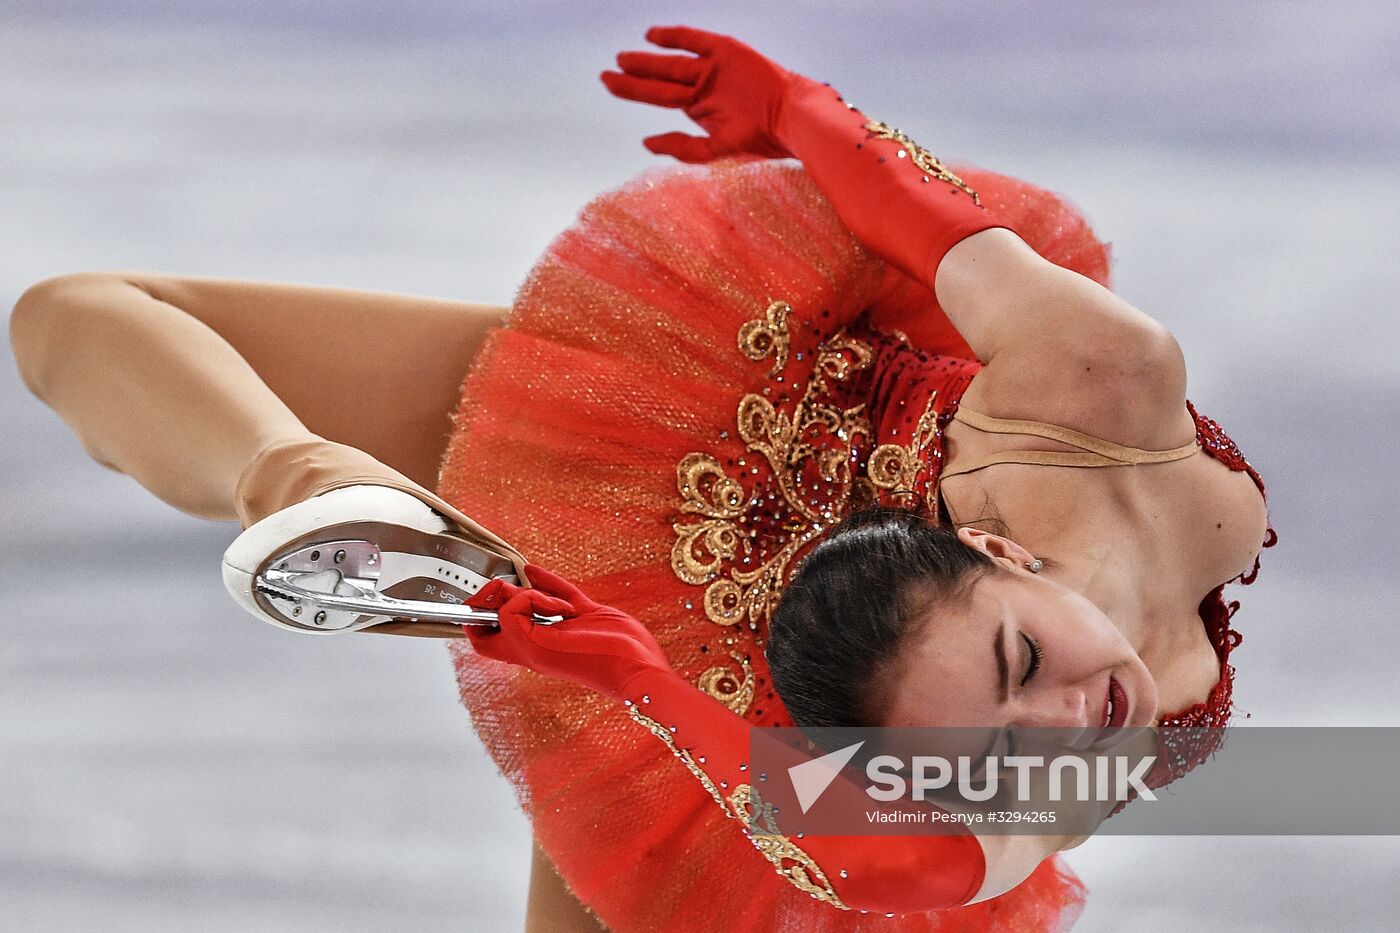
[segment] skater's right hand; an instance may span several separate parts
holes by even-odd
[[[524,666],[542,674],[566,679],[619,700],[628,681],[642,672],[671,669],[660,646],[644,624],[622,611],[597,603],[572,583],[536,565],[527,565],[526,573],[535,586],[526,589],[497,578],[466,600],[466,605],[498,611],[499,629],[463,626],[476,651],[483,656]],[[563,615],[561,623],[544,624],[533,621],[533,615]]]
[[[703,163],[727,156],[747,155],[781,159],[792,155],[776,137],[777,115],[792,83],[809,80],[787,70],[733,37],[685,26],[653,27],[648,30],[645,38],[659,46],[693,52],[699,57],[639,51],[620,52],[616,58],[621,71],[603,71],[599,77],[616,97],[682,110],[710,135],[704,137],[672,132],[644,138],[644,145],[654,153],[670,155],[686,163]]]

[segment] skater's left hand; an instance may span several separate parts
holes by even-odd
[[[670,668],[659,645],[645,625],[624,612],[595,602],[571,582],[531,563],[525,569],[534,586],[526,589],[499,579],[492,580],[465,602],[470,606],[498,611],[499,629],[463,626],[476,651],[486,657],[521,665],[545,675],[566,679],[620,700],[628,681],[643,672]],[[563,615],[561,623],[545,624],[534,622],[533,615]]]
[[[642,142],[654,153],[669,155],[687,163],[702,163],[728,156],[747,155],[765,158],[785,158],[791,155],[775,135],[777,115],[793,81],[803,79],[733,37],[684,26],[654,26],[647,31],[645,38],[659,46],[693,52],[698,56],[661,54],[647,51],[623,51],[616,56],[620,71],[605,71],[599,76],[610,92],[619,97],[665,107],[680,108],[710,135],[696,136],[673,132],[647,137]]]

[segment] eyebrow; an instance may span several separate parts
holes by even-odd
[[[999,685],[999,699],[1001,703],[1007,702],[1009,695],[1009,666],[1005,651],[1005,623],[995,629],[993,645],[993,650],[998,671]],[[991,741],[981,757],[984,762],[991,757],[996,748],[1000,734],[993,736]]]
[[[996,629],[994,635],[993,648],[999,676],[999,701],[1003,704],[1007,702],[1009,695],[1009,667],[1005,651],[1005,624]]]

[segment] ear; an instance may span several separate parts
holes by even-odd
[[[1035,558],[1028,550],[1010,539],[983,530],[965,526],[956,531],[959,540],[967,546],[980,550],[997,561],[1006,565],[1008,569],[1015,571],[1026,571],[1026,565]]]

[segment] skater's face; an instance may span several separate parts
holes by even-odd
[[[959,751],[970,755],[1006,753],[1009,740],[1004,731],[1013,728],[1056,728],[1090,742],[1110,717],[1113,725],[1147,726],[1156,718],[1158,686],[1119,628],[1088,599],[1046,575],[1030,573],[1014,558],[998,558],[998,568],[979,577],[965,597],[952,605],[929,603],[927,624],[916,625],[889,676],[891,695],[883,726],[986,727],[979,748]]]

